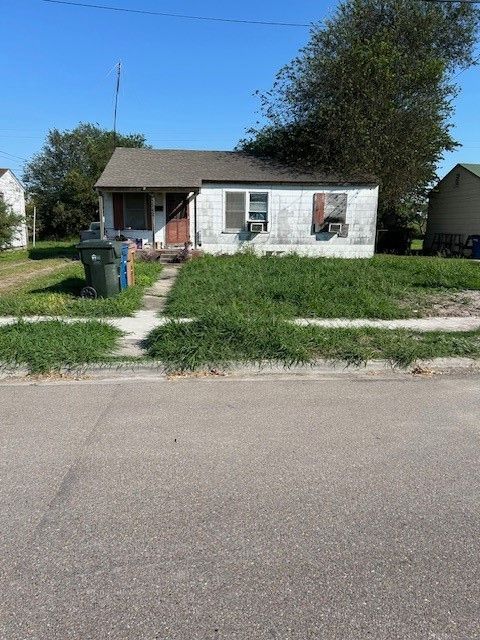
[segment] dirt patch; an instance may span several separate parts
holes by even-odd
[[[480,316],[480,291],[465,290],[456,292],[447,292],[435,294],[427,294],[418,306],[418,315],[425,317],[431,316],[436,317],[440,316],[445,317],[457,317]]]
[[[64,268],[65,264],[61,264],[53,265],[48,267],[34,268],[30,270],[20,271],[10,276],[0,278],[0,292],[5,292],[23,285],[31,279],[40,275],[44,275],[58,271]]]

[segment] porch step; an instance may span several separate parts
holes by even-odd
[[[173,249],[163,249],[159,251],[159,262],[164,264],[168,264],[174,262],[179,253],[181,249],[171,248]]]

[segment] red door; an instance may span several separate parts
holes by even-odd
[[[166,193],[166,244],[183,244],[189,240],[189,232],[188,201],[188,194],[184,193]]]

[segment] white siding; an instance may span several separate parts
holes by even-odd
[[[252,247],[259,253],[272,252],[296,252],[301,255],[347,257],[370,257],[374,254],[378,189],[374,186],[353,187],[335,187],[318,184],[314,186],[237,184],[208,184],[203,186],[197,197],[197,237],[199,248],[208,253],[234,253],[243,248]],[[237,190],[269,192],[268,232],[259,234],[225,232],[225,191]],[[313,195],[318,192],[347,193],[346,222],[349,226],[348,237],[343,238],[327,233],[312,234]],[[110,238],[114,235],[112,193],[104,193],[105,229]],[[165,212],[155,214],[155,242],[165,243]],[[144,239],[151,243],[153,232],[144,230],[121,231],[127,237]],[[193,242],[195,234],[194,204],[191,200],[189,209],[190,221],[190,236]]]
[[[461,166],[457,166],[441,180],[436,188],[430,193],[426,236],[425,241],[425,246],[430,248],[434,235],[438,233],[461,234],[464,242],[469,235],[480,234],[480,179]],[[459,176],[457,187],[457,175]]]
[[[25,221],[25,192],[23,187],[11,171],[7,170],[0,178],[0,192],[3,196],[4,201],[11,206],[15,214],[21,216],[23,221],[19,226],[16,231],[12,246],[15,247],[23,247],[27,245],[27,231]]]
[[[233,253],[245,247],[253,247],[259,254],[267,251],[280,252],[296,252],[302,255],[350,257],[370,257],[374,254],[378,187],[336,187],[321,185],[313,186],[240,184],[209,184],[203,186],[197,198],[197,226],[202,250],[211,253]],[[225,191],[236,189],[259,191],[267,191],[269,195],[269,221],[267,233],[251,235],[247,233],[226,233],[224,225],[224,211]],[[312,234],[313,195],[318,192],[334,192],[347,193],[347,205],[346,222],[349,226],[348,238],[341,238],[332,234]],[[193,222],[191,213],[192,226],[191,235],[193,239]]]

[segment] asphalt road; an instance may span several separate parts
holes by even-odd
[[[392,380],[182,380],[170,382],[141,381],[114,383],[0,386],[0,485],[1,639],[10,640],[248,639],[461,640],[480,638],[480,482],[479,478],[480,377]]]

